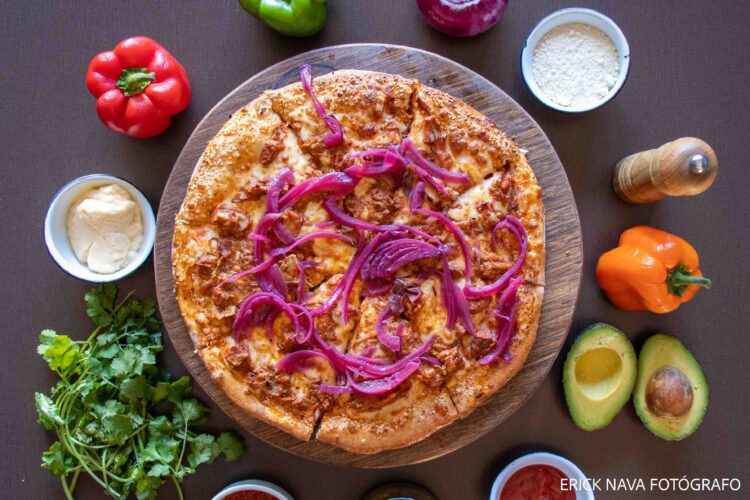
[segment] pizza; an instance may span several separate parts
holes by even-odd
[[[195,347],[216,384],[244,411],[303,440],[317,439],[356,453],[374,453],[411,445],[470,413],[506,384],[522,367],[534,343],[544,289],[545,241],[541,189],[523,151],[488,118],[450,95],[398,75],[352,70],[337,71],[313,79],[308,65],[301,67],[301,82],[265,92],[233,115],[207,146],[196,167],[175,224],[172,259],[176,298]]]

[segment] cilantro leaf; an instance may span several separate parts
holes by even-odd
[[[191,393],[192,388],[189,376],[184,376],[179,379],[169,384],[168,400],[173,403],[178,403]]]
[[[139,458],[145,463],[153,462],[162,463],[170,463],[174,460],[178,442],[173,440],[163,439],[151,439],[148,443],[144,450],[139,454]]]
[[[40,332],[39,341],[41,345],[38,348],[39,353],[42,354],[41,350],[42,346],[47,346],[53,342],[57,334],[54,330],[50,329],[45,329]]]
[[[140,353],[135,348],[128,346],[122,350],[112,361],[110,365],[110,370],[113,377],[120,378],[136,374],[140,374],[142,367],[142,363],[140,359]]]
[[[152,298],[147,298],[142,301],[142,314],[144,318],[148,318],[155,315],[156,309],[156,301]]]
[[[200,434],[190,439],[190,448],[191,452],[188,456],[188,462],[191,467],[195,468],[199,465],[205,463],[210,463],[221,453],[220,446],[216,443],[216,439],[211,434]]]
[[[40,344],[37,349],[38,353],[46,360],[52,370],[64,370],[71,366],[78,358],[79,350],[77,345],[73,343],[70,337],[66,335],[60,335],[52,330],[43,330],[40,335]]]
[[[133,423],[127,415],[121,414],[117,414],[102,419],[103,427],[105,431],[105,440],[110,443],[122,444],[125,440],[133,430]]]
[[[117,295],[117,289],[115,284],[104,284],[98,289],[94,289],[87,293],[84,298],[87,308],[87,313],[97,327],[106,327],[112,324],[114,320],[112,311],[114,310],[114,302]]]
[[[150,468],[148,472],[148,476],[157,477],[168,476],[170,473],[170,469],[168,465],[161,463],[157,463]]]
[[[156,498],[156,492],[164,483],[163,479],[149,476],[144,476],[136,482],[135,490],[136,498],[139,500],[151,500]]]
[[[147,348],[142,347],[138,347],[137,349],[139,353],[139,358],[142,365],[152,365],[156,364],[156,359],[154,354]]]
[[[50,449],[42,454],[42,467],[47,468],[54,476],[61,476],[70,471],[73,467],[73,458],[64,452],[61,444],[58,440],[50,448]]]
[[[158,381],[153,387],[153,391],[151,395],[151,402],[156,403],[163,400],[167,398],[169,391],[170,384],[167,382]]]
[[[174,427],[168,418],[164,414],[154,418],[149,422],[148,428],[149,434],[153,437],[157,437],[161,436],[168,435],[174,431]]]
[[[99,404],[95,405],[93,409],[96,416],[100,418],[104,418],[111,417],[117,414],[121,413],[125,411],[125,406],[120,402],[116,400],[112,399],[107,401],[102,405]]]
[[[188,425],[201,423],[204,419],[204,416],[208,409],[208,408],[199,403],[196,399],[187,399],[176,404],[173,414],[173,423],[178,427],[183,427],[187,423]]]
[[[105,333],[97,336],[96,343],[100,346],[111,344],[117,340],[117,335],[114,333]]]
[[[38,416],[38,422],[42,424],[47,430],[53,430],[57,426],[61,426],[65,424],[65,421],[60,417],[55,403],[52,399],[45,395],[40,393],[35,393],[35,404]]]
[[[98,353],[98,357],[105,359],[112,359],[123,349],[117,344],[112,344],[107,347]]]
[[[244,443],[240,437],[234,432],[224,432],[218,437],[216,441],[220,448],[220,450],[224,453],[226,461],[232,461],[239,458],[244,454],[245,448]]]
[[[147,383],[145,378],[142,374],[134,378],[130,378],[123,381],[120,386],[119,393],[121,400],[128,402],[134,403],[145,396],[147,387]]]

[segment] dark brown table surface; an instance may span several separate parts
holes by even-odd
[[[64,498],[59,481],[39,467],[40,455],[53,439],[35,420],[33,392],[48,390],[54,379],[36,353],[38,331],[48,326],[81,338],[91,331],[81,297],[91,286],[62,273],[48,256],[41,233],[48,202],[60,186],[81,175],[100,171],[122,176],[143,189],[155,208],[177,155],[197,122],[219,99],[256,72],[287,57],[316,47],[355,42],[384,42],[419,47],[456,60],[490,79],[527,109],[547,133],[567,170],[580,212],[585,248],[584,280],[569,342],[580,329],[601,320],[624,329],[638,348],[649,334],[662,331],[679,336],[700,360],[710,385],[710,405],[705,421],[694,435],[678,444],[658,440],[643,427],[629,404],[608,428],[590,434],[577,429],[568,416],[561,391],[561,356],[538,391],[523,408],[494,431],[459,451],[429,463],[391,470],[362,470],[322,465],[301,459],[245,435],[249,450],[243,459],[227,465],[221,459],[184,481],[187,498],[206,499],[228,483],[249,477],[276,481],[299,499],[356,499],[378,483],[398,479],[422,483],[442,499],[486,499],[495,476],[508,461],[528,451],[551,450],[571,458],[592,478],[625,478],[736,477],[742,481],[741,493],[693,493],[692,498],[750,498],[750,394],[747,383],[750,336],[748,332],[750,213],[750,104],[749,3],[738,0],[684,0],[676,2],[513,0],[503,20],[488,33],[469,39],[448,38],[428,28],[411,0],[331,0],[327,27],[318,35],[305,41],[282,37],[242,12],[234,0],[172,1],[4,1],[0,2],[0,198],[2,341],[0,348],[0,497],[13,499]],[[524,89],[518,59],[526,36],[538,20],[561,7],[590,6],[615,19],[628,38],[632,53],[630,78],[619,96],[604,108],[577,117],[545,109]],[[98,120],[83,79],[90,58],[126,37],[141,34],[154,37],[180,59],[190,75],[194,98],[165,134],[153,140],[134,140],[108,131]],[[593,280],[597,256],[614,245],[623,228],[646,223],[681,235],[698,248],[704,272],[715,280],[715,287],[672,314],[625,313],[610,306]],[[714,146],[722,168],[714,187],[699,197],[668,200],[641,207],[628,206],[615,196],[609,185],[613,165],[623,156],[687,135],[701,137]],[[136,289],[141,296],[154,296],[152,261],[121,283],[122,290]],[[185,371],[168,343],[162,360],[175,375]],[[102,494],[92,481],[83,480],[77,490],[79,498],[97,498]],[[215,408],[209,426],[217,430],[232,428],[232,422]],[[597,498],[647,498],[649,494],[601,492]],[[175,492],[165,486],[162,496],[170,499]],[[681,497],[679,493],[660,493],[660,497]]]

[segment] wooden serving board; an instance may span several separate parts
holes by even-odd
[[[315,461],[361,467],[393,467],[422,462],[447,454],[477,439],[497,426],[519,408],[533,393],[547,374],[559,352],[569,329],[579,290],[582,266],[582,248],[580,224],[574,198],[562,165],[543,131],[515,101],[485,78],[454,62],[426,51],[405,47],[377,44],[352,44],[319,49],[290,58],[257,74],[238,87],[217,104],[198,125],[179,156],[164,191],[158,213],[155,249],[155,268],[157,295],[162,318],[175,349],[192,375],[218,406],[249,432],[270,444]],[[304,442],[246,414],[225,396],[221,389],[216,386],[196,353],[175,299],[171,255],[174,221],[184,198],[192,172],[207,143],[234,112],[254,99],[264,90],[283,86],[298,79],[298,67],[304,63],[312,63],[315,76],[336,69],[350,68],[394,73],[413,78],[462,99],[490,118],[528,152],[528,159],[542,187],[546,218],[547,261],[545,294],[536,342],[524,367],[510,382],[473,413],[412,446],[373,455],[357,455],[317,441]]]

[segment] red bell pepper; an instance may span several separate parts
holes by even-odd
[[[188,105],[191,95],[190,85],[185,70],[175,58],[158,43],[148,37],[136,36],[122,41],[111,51],[102,52],[93,58],[89,66],[86,78],[87,87],[92,95],[97,98],[96,107],[98,115],[104,124],[111,129],[135,138],[153,137],[164,132],[170,124],[172,115],[183,111]]]

